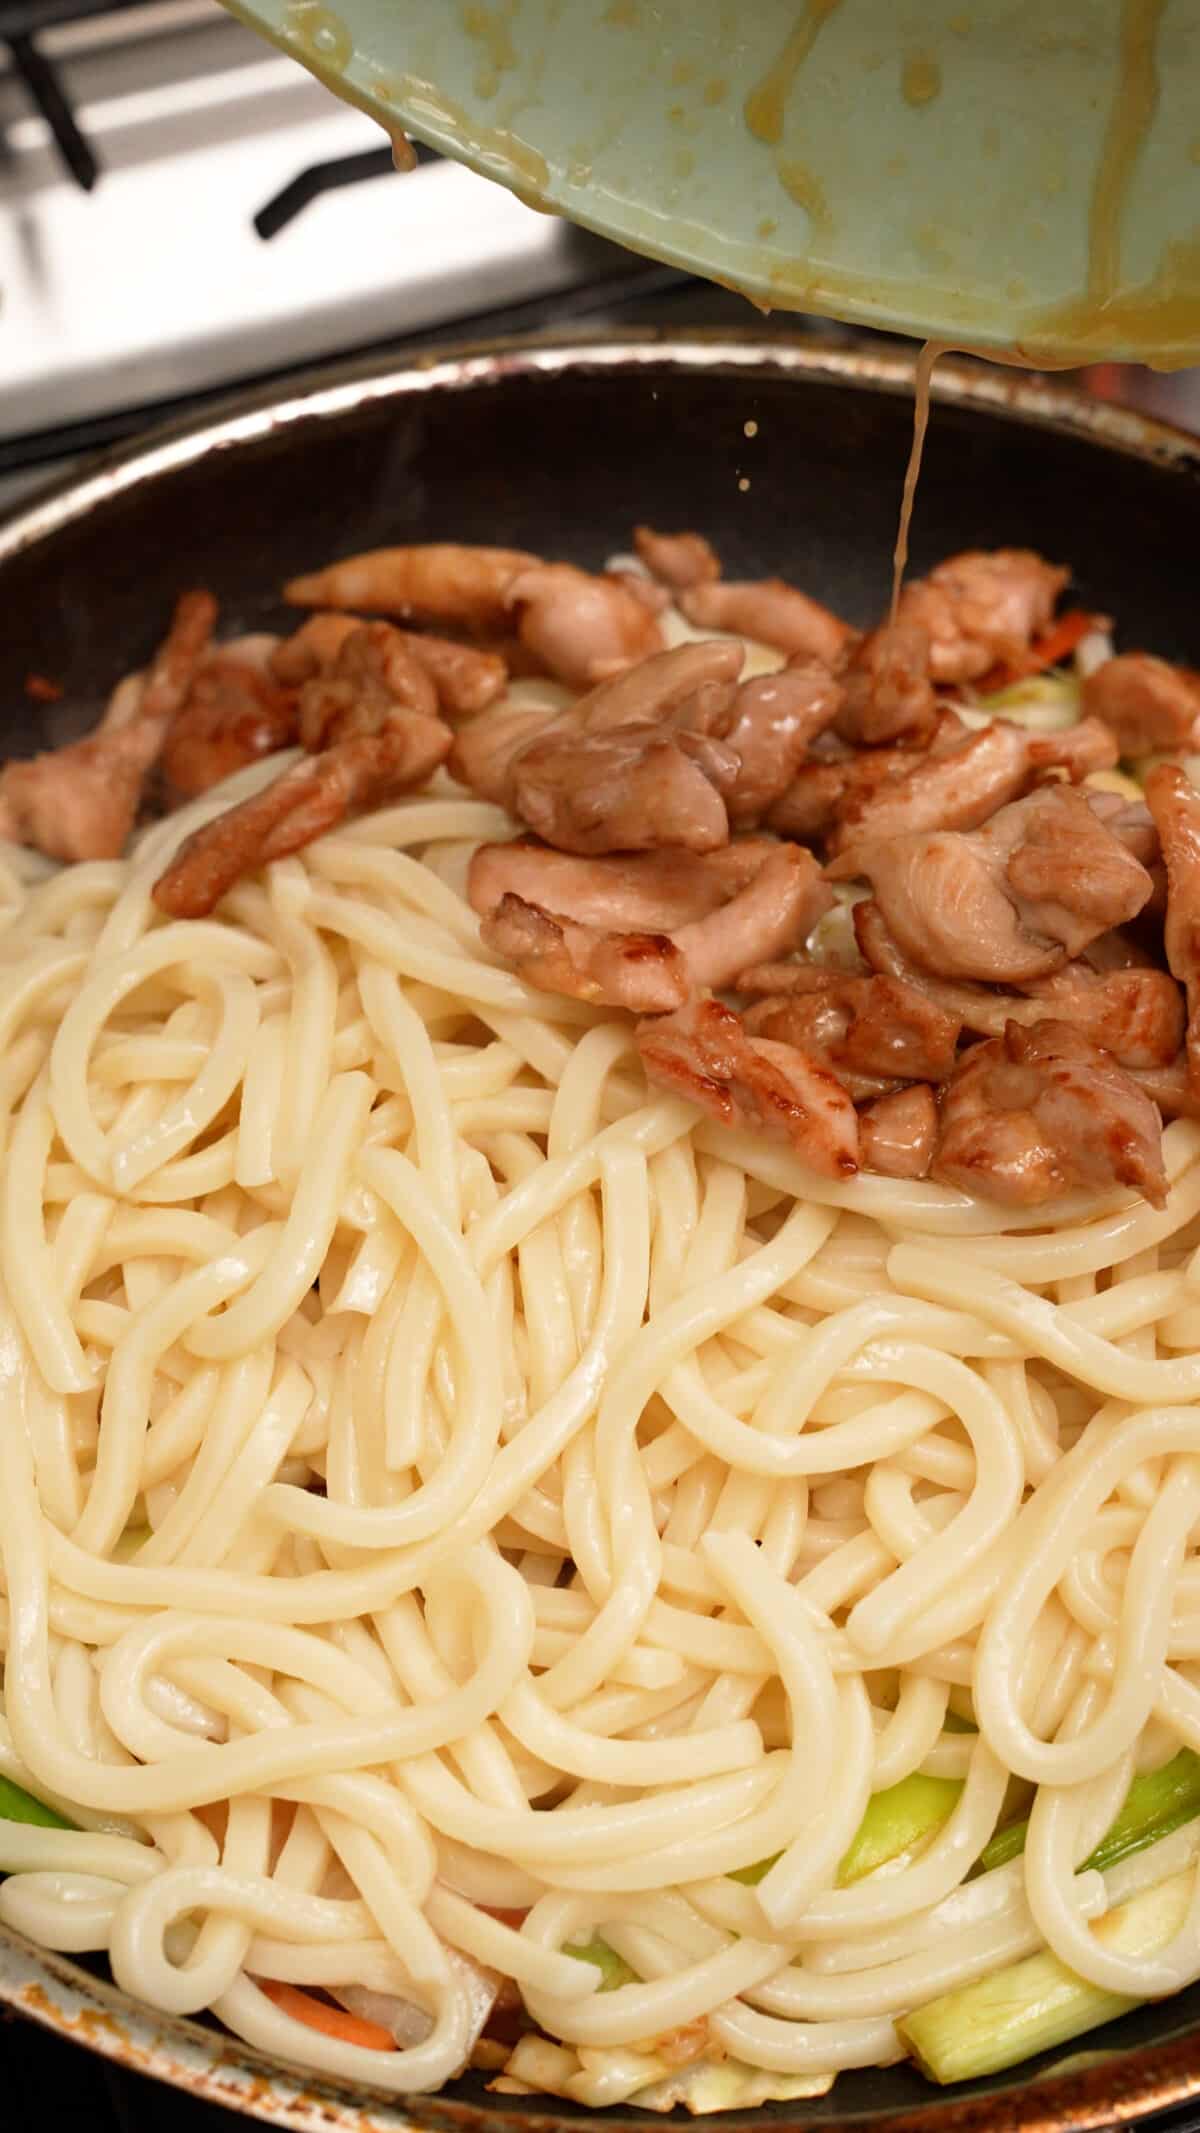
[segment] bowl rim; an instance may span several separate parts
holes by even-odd
[[[888,345],[848,347],[816,338],[768,339],[752,326],[743,329],[610,331],[466,341],[306,368],[294,377],[239,392],[117,446],[55,480],[0,522],[0,566],[41,545],[123,493],[158,481],[214,451],[234,450],[311,422],[335,420],[361,407],[431,391],[482,390],[516,378],[551,379],[569,374],[729,374],[827,384],[901,396],[912,391],[917,352]],[[216,2105],[297,2133],[408,2133],[419,2126],[447,2133],[560,2133],[568,2126],[644,2127],[648,2116],[617,2107],[602,2114],[552,2106],[528,2116],[516,2099],[511,2111],[485,2109],[457,2097],[394,2098],[376,2089],[358,2091],[272,2057],[189,2018],[161,2014],[63,1956],[0,1926],[0,2003],[114,2062]],[[1083,2050],[1064,2071],[1041,2073],[1012,2091],[940,2092],[898,2110],[838,2114],[837,2133],[1067,2133],[1130,2123],[1200,2096],[1199,2026],[1182,2035],[1097,2056]],[[1200,482],[1200,440],[1166,422],[1092,398],[1048,375],[948,357],[939,360],[932,383],[932,400],[1064,433]],[[782,2129],[798,2123],[776,2106],[761,2121]]]

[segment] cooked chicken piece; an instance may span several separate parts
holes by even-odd
[[[1152,815],[1145,803],[1130,801],[1120,794],[1096,789],[1088,794],[1089,804],[1096,816],[1142,864],[1149,868],[1162,860],[1161,846]]]
[[[1097,935],[1133,918],[1149,900],[1153,886],[1147,870],[1103,818],[1104,808],[1094,808],[1083,793],[1059,784],[1001,811],[977,836],[1006,855],[1005,880],[1018,905],[1027,930],[1060,942],[1069,957],[1078,956]]]
[[[999,662],[1022,657],[1035,635],[1049,624],[1058,595],[1069,579],[1069,570],[1049,564],[1029,550],[1000,550],[993,552],[968,551],[940,563],[924,581],[913,581],[902,590],[899,617],[927,629],[930,641],[929,673],[939,683],[977,680]]]
[[[917,1083],[881,1096],[859,1110],[860,1162],[864,1170],[906,1179],[919,1179],[927,1176],[937,1140],[938,1114],[934,1092],[927,1084]]]
[[[914,622],[899,620],[876,629],[855,645],[841,674],[846,694],[837,724],[840,735],[854,745],[881,745],[905,735],[918,739],[928,736],[937,720],[937,702],[929,676],[930,642],[927,631]]]
[[[1122,756],[1139,757],[1156,751],[1200,747],[1200,677],[1146,653],[1129,653],[1111,658],[1086,677],[1082,686],[1082,707],[1112,729]]]
[[[346,637],[331,666],[302,685],[299,697],[299,733],[302,744],[311,754],[332,746],[339,740],[366,732],[377,733],[398,708],[431,720],[437,719],[437,694],[430,676],[409,652],[404,635],[384,621],[360,625]]]
[[[563,850],[586,854],[649,850],[669,845],[704,853],[729,842],[729,824],[723,795],[734,786],[739,760],[724,744],[702,735],[666,732],[654,724],[637,723],[583,735],[556,720],[549,730],[529,740],[511,767],[513,811],[547,842]]]
[[[679,593],[678,605],[687,620],[697,627],[720,629],[770,645],[791,656],[821,659],[828,667],[836,664],[855,632],[830,611],[779,578],[756,581],[701,583]]]
[[[745,837],[707,855],[673,849],[592,859],[568,855],[525,837],[507,843],[479,846],[471,860],[467,885],[468,900],[479,915],[490,914],[508,893],[555,913],[567,913],[581,925],[620,931],[664,933],[718,909],[752,881],[777,845],[767,838]],[[829,896],[814,865],[812,880],[813,925]]]
[[[903,956],[888,931],[878,904],[868,900],[855,907],[855,930],[860,950],[870,967],[918,987],[947,1014],[960,1020],[964,1028],[977,1035],[1000,1036],[1010,1020],[1028,1026],[1049,1017],[1070,1022],[1079,1033],[1112,1053],[1128,1069],[1164,1066],[1174,1057],[1182,1040],[1183,1006],[1178,986],[1168,973],[1147,965],[1113,964],[1098,972],[1085,960],[1073,962],[1043,978],[1031,980],[1019,992],[966,982],[953,982],[922,971]],[[1094,948],[1117,938],[1106,933],[1084,953],[1089,958]]]
[[[748,1030],[772,1039],[798,1045],[824,1060],[837,1073],[856,1100],[875,1093],[897,1081],[943,1081],[953,1070],[961,1024],[917,986],[887,975],[856,976],[801,963],[762,965],[739,976],[737,991],[765,995],[743,1014]]]
[[[515,768],[524,750],[542,733],[568,731],[568,722],[546,707],[495,709],[486,716],[469,722],[455,731],[447,766],[454,777],[481,798],[515,812],[514,778]]]
[[[237,655],[231,648],[223,648],[208,659],[195,678],[187,698],[172,719],[162,752],[162,768],[168,784],[181,797],[193,798],[250,763],[289,745],[296,737],[298,711],[295,691],[280,685],[261,664]]]
[[[519,638],[548,672],[572,687],[585,689],[664,647],[659,624],[643,600],[611,576],[596,576],[567,564],[535,564],[511,577],[504,604],[516,616]]]
[[[158,720],[173,714],[184,703],[198,669],[208,652],[217,617],[217,603],[209,592],[199,589],[182,595],[176,605],[168,633],[147,669],[135,719],[139,721]],[[111,710],[97,731],[102,734],[109,722]]]
[[[344,732],[331,746],[292,765],[262,791],[192,833],[153,888],[156,904],[173,917],[205,917],[240,876],[304,848],[352,812],[372,808],[425,781],[450,749],[451,733],[437,718],[399,708],[376,731]]]
[[[679,1012],[640,1025],[636,1038],[648,1078],[697,1104],[724,1125],[751,1127],[785,1140],[814,1172],[835,1179],[851,1178],[858,1169],[858,1121],[851,1102],[833,1073],[797,1048],[749,1036],[737,1014],[715,1000],[690,1000]]]
[[[726,889],[723,899],[670,928],[617,930],[580,921],[508,892],[480,927],[485,944],[514,961],[522,978],[544,989],[645,1013],[665,1011],[701,988],[723,988],[745,964],[786,954],[805,938],[828,905],[828,893],[812,856],[796,847],[747,840],[762,856],[750,875],[742,861],[732,867],[726,854],[714,855]],[[493,891],[478,873],[472,880],[473,901]],[[602,896],[612,887],[607,872],[596,893]]]
[[[1156,767],[1145,781],[1146,800],[1159,835],[1167,874],[1165,949],[1169,968],[1186,989],[1188,1008],[1186,1048],[1189,1072],[1194,1087],[1200,1092],[1200,794],[1181,770],[1169,764]]]
[[[662,615],[671,604],[671,594],[666,586],[634,569],[610,565],[605,567],[604,576],[614,580],[637,599],[655,616]]]
[[[780,834],[807,840],[826,835],[842,814],[870,794],[956,747],[970,732],[954,710],[941,711],[929,747],[918,753],[908,746],[852,751],[841,743],[825,752],[831,736],[824,736],[769,813],[767,825]]]
[[[627,1008],[638,1014],[661,1014],[683,1004],[690,992],[690,979],[686,961],[668,933],[606,930],[561,916],[509,892],[481,922],[481,943],[513,964],[518,975],[533,987],[598,1004]]]
[[[815,738],[831,724],[843,699],[840,685],[818,660],[793,661],[775,673],[753,678],[740,686],[733,703],[731,720],[721,733],[726,745],[734,751],[740,765],[732,788],[726,796],[730,822],[738,829],[755,826],[791,783]]]
[[[1037,1206],[1071,1190],[1124,1185],[1138,1191],[1155,1206],[1163,1206],[1167,1189],[1161,1149],[1161,1119],[1150,1097],[1111,1057],[1064,1022],[1044,1021],[1027,1030],[1011,1023],[1003,1036],[969,1050],[942,1096],[939,1142],[931,1173],[942,1181],[1013,1206]]]
[[[726,640],[714,639],[688,643],[654,653],[588,691],[572,705],[572,717],[585,732],[593,733],[639,721],[683,726],[696,734],[723,733],[734,706],[736,682],[744,660],[743,646]]]
[[[1052,786],[1001,809],[983,828],[970,832],[913,833],[857,846],[827,869],[832,878],[854,874],[869,879],[888,930],[908,960],[940,977],[1018,984],[1044,976],[1081,952],[1095,936],[1135,916],[1153,890],[1149,874],[1095,816],[1083,795],[1068,786]]]
[[[1200,1119],[1200,1090],[1194,1086],[1189,1075],[1187,1055],[1182,1051],[1168,1065],[1134,1070],[1132,1077],[1157,1106],[1165,1121],[1180,1117]]]
[[[1037,736],[1004,720],[997,720],[942,752],[907,759],[908,768],[843,801],[827,844],[832,856],[851,851],[860,841],[931,829],[972,829],[985,823],[999,808],[1020,797],[1047,770],[1061,767],[1075,780],[1115,762],[1115,746],[1105,728],[1092,719],[1061,734]]]
[[[720,561],[707,539],[698,533],[687,531],[675,534],[659,532],[645,524],[634,528],[634,547],[638,556],[655,578],[675,591],[684,591],[719,578],[721,573]]]
[[[318,610],[307,617],[294,632],[278,643],[270,658],[270,670],[276,680],[293,688],[327,670],[331,667],[347,638],[364,625],[361,617],[344,611]]]
[[[210,594],[195,590],[180,597],[166,638],[142,677],[129,677],[116,689],[98,729],[83,739],[27,760],[11,761],[0,770],[0,835],[38,847],[50,857],[66,862],[118,857],[136,820],[146,774],[160,755],[172,718],[186,697],[209,645],[218,609]]]
[[[436,694],[427,674],[410,658],[399,633],[382,623],[358,626],[345,640],[329,672],[304,683],[300,692],[299,731],[310,758],[294,764],[265,789],[191,834],[154,888],[155,901],[173,916],[204,916],[242,874],[303,848],[354,810],[372,807],[424,781],[449,753],[451,730],[432,714]]]
[[[497,654],[434,635],[396,630],[394,635],[434,682],[439,711],[452,718],[475,716],[498,700],[508,684],[508,669]],[[362,625],[358,617],[336,612],[318,612],[308,618],[292,636],[276,647],[271,659],[271,670],[279,681],[295,685],[311,679],[331,667],[347,637]]]
[[[510,584],[519,573],[538,566],[539,559],[525,551],[444,543],[376,549],[293,579],[284,588],[284,597],[293,605],[356,610],[413,620],[485,629],[503,624]]]

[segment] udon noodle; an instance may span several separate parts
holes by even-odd
[[[785,1150],[715,1126],[645,1083],[628,1019],[532,990],[483,950],[462,887],[469,851],[506,819],[444,781],[237,886],[211,920],[166,922],[149,895],[166,857],[231,787],[144,832],[129,858],[45,873],[11,851],[3,867],[0,1539],[7,1596],[2,1774],[59,1809],[69,1829],[0,1819],[0,1920],[54,1949],[104,1951],[119,1987],[164,2011],[204,2011],[267,2052],[400,2092],[438,2087],[469,2059],[498,1972],[536,2024],[509,2060],[509,2079],[599,2102],[646,2094],[696,2052],[762,2075],[743,2095],[800,2093],[902,2053],[895,2022],[940,1994],[1043,1950],[1110,1995],[1166,1994],[1200,1973],[1200,1901],[1189,1880],[1154,1950],[1093,1930],[1096,1917],[1194,1859],[1194,1823],[1117,1868],[1079,1871],[1141,1773],[1200,1743],[1200,1592],[1189,1550],[1200,1513],[1200,1129],[1166,1129],[1167,1209],[1123,1195],[1019,1215],[929,1183],[817,1181]],[[838,1874],[872,1799],[915,1773],[942,1782],[942,1817],[873,1873]],[[413,2009],[399,2050],[368,2049],[294,2021],[271,1981]],[[1015,1812],[1029,1818],[1024,1855],[972,1879],[980,1853]],[[612,1974],[577,1952],[600,1941]]]

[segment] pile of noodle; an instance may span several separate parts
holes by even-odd
[[[600,2103],[643,2091],[665,2064],[652,2041],[699,2032],[707,2057],[763,2071],[762,2095],[821,2090],[838,2070],[897,2058],[897,2016],[1046,1944],[1079,1976],[1136,1999],[1200,1974],[1198,1906],[1152,1958],[1119,1953],[1091,1929],[1114,1893],[1099,1872],[1075,1873],[1141,1771],[1200,1736],[1200,1128],[1167,1128],[1168,1208],[1120,1196],[1015,1215],[928,1183],[817,1181],[777,1144],[717,1127],[645,1084],[629,1019],[533,991],[483,950],[461,887],[470,850],[507,824],[449,784],[346,827],[230,894],[210,921],[166,922],[149,896],[165,858],[196,823],[275,772],[272,762],[145,833],[129,859],[46,872],[10,851],[0,867],[0,1539],[6,1660],[0,1770],[78,1825],[67,1830],[0,1820],[0,1920],[50,1948],[104,1951],[119,1987],[164,2011],[205,2011],[268,2052],[395,2091],[435,2088],[458,2073],[476,2037],[479,1967],[516,1981],[537,2036],[517,2048],[512,2075]],[[916,1770],[966,1781],[930,1840],[849,1887],[836,1874],[870,1797]],[[355,1985],[423,2011],[400,2050],[367,2050],[300,2026],[260,1988],[270,1979],[334,1993]],[[966,1878],[1001,1817],[1032,1800],[1025,1855],[981,1881]],[[609,1991],[573,1949],[599,1935],[636,1975]],[[1158,1848],[1186,1866],[1192,1834]],[[773,1858],[757,1885],[730,1877]]]

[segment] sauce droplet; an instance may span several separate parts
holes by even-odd
[[[941,92],[942,82],[941,69],[936,59],[925,53],[914,53],[905,60],[902,77],[902,94],[909,105],[919,108],[935,100]]]

